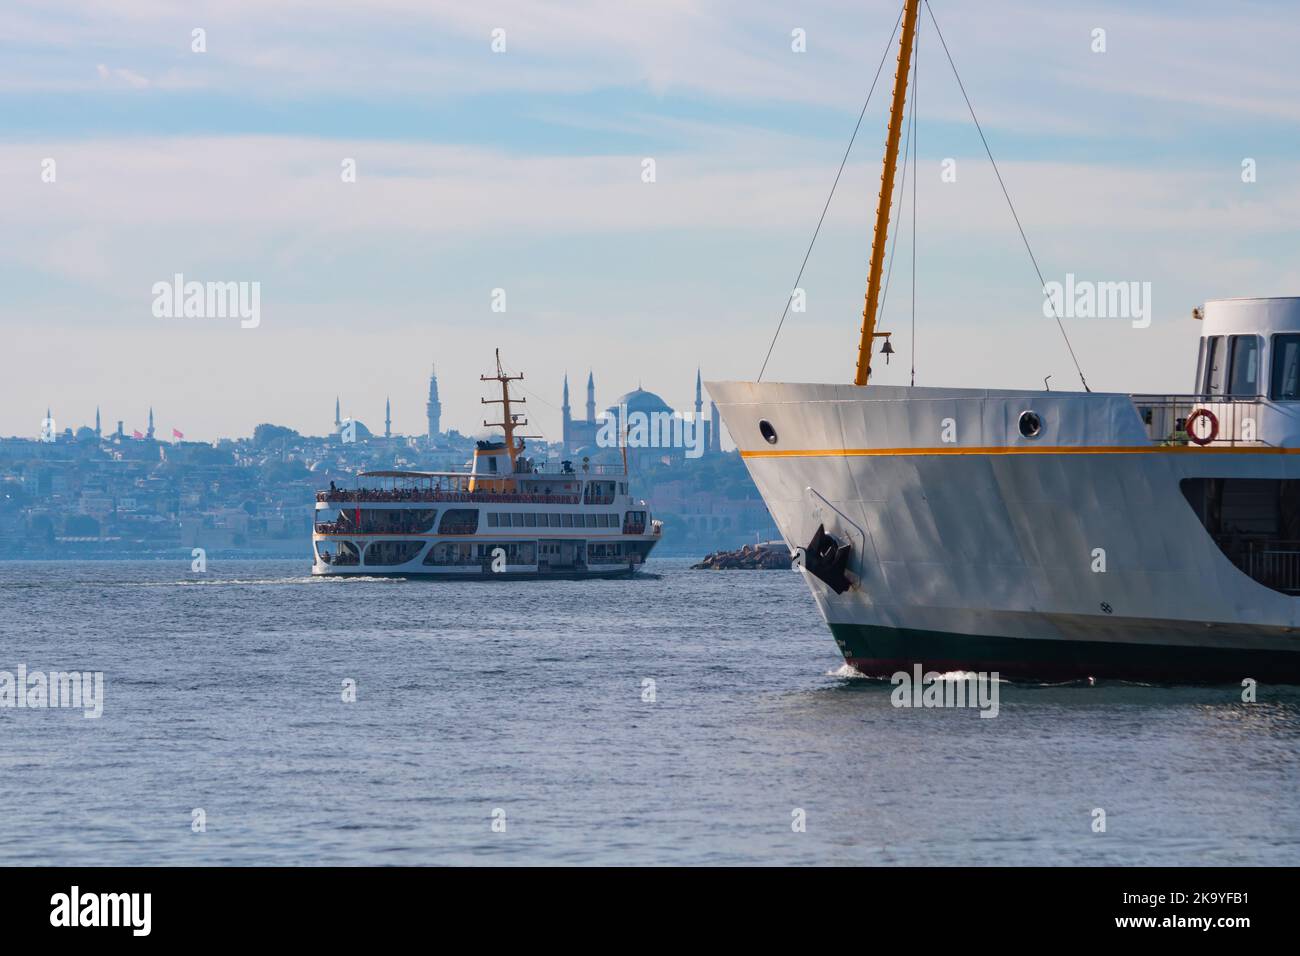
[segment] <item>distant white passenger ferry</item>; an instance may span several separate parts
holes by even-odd
[[[504,441],[478,441],[469,472],[376,471],[359,474],[357,488],[331,488],[318,492],[313,533],[314,575],[351,575],[462,579],[579,578],[628,576],[638,571],[661,536],[661,523],[653,519],[645,502],[630,495],[626,459],[619,466],[536,462],[524,456],[525,442],[514,430],[527,424],[511,407],[526,400],[510,397],[509,382],[523,377],[505,375],[498,356],[497,374],[480,379],[500,382],[502,398],[483,402],[502,405],[502,421],[487,424],[504,429]]]

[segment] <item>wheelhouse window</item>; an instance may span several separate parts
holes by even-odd
[[[1206,366],[1205,380],[1202,389],[1204,393],[1214,395],[1223,393],[1225,365],[1225,340],[1223,336],[1214,336],[1207,339]]]
[[[1286,334],[1273,336],[1271,387],[1271,399],[1279,401],[1300,401],[1300,335]]]
[[[1260,349],[1260,337],[1253,335],[1238,335],[1231,337],[1231,354],[1227,393],[1232,396],[1243,396],[1252,397],[1261,394],[1259,369]]]

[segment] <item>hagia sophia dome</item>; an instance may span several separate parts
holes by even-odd
[[[640,387],[619,397],[613,405],[606,410],[613,416],[618,417],[621,413],[622,407],[626,406],[629,413],[636,412],[641,412],[648,416],[654,413],[660,413],[673,414],[673,409],[657,394]]]

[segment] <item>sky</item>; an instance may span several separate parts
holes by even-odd
[[[523,374],[534,430],[558,440],[561,379],[568,372],[578,415],[591,369],[600,409],[639,384],[688,410],[698,366],[707,381],[757,376],[876,69],[889,56],[801,282],[807,310],[788,315],[764,379],[839,383],[853,377],[894,58],[888,43],[901,5],[893,0],[620,0],[432,0],[7,0],[0,13],[0,435],[37,436],[48,406],[60,429],[94,422],[142,429],[151,405],[160,431],[202,440],[246,434],[265,421],[320,435],[332,428],[334,402],[378,431],[390,396],[395,432],[423,433],[428,372],[437,363],[445,426],[478,433],[494,349]],[[1300,294],[1300,8],[1292,2],[1033,2],[1029,0],[932,0],[931,5],[1046,280],[1150,283],[1151,322],[1076,317],[1065,324],[1093,390],[1185,393],[1191,389],[1198,331],[1190,310],[1213,297]],[[892,330],[895,355],[874,381],[918,385],[1077,389],[1078,379],[932,24],[923,10],[919,40],[914,171],[894,223],[897,243],[880,327]],[[245,329],[238,318],[158,314],[155,284],[185,281],[258,284],[258,324]]]

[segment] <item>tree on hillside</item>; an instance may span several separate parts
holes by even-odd
[[[300,437],[296,431],[285,426],[281,426],[268,423],[256,425],[253,435],[253,444],[261,449],[269,444],[284,439],[291,439]]]

